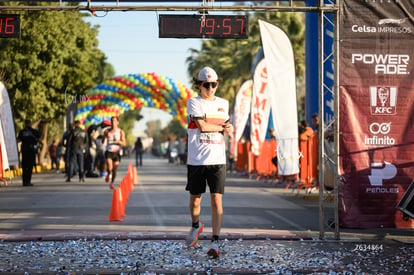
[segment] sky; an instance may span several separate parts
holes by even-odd
[[[152,11],[148,12],[138,11],[132,11],[126,12],[115,11],[107,13],[101,12],[97,12],[95,17],[91,17],[85,20],[94,25],[100,25],[98,38],[99,42],[99,48],[104,52],[107,57],[107,62],[111,63],[115,70],[115,75],[118,76],[133,73],[149,73],[153,72],[173,79],[182,83],[188,87],[191,87],[191,79],[187,74],[187,65],[186,60],[190,55],[189,48],[200,49],[201,39],[195,39],[158,38],[158,15],[167,13]],[[146,127],[145,123],[149,120],[161,119],[163,128],[171,120],[172,116],[165,112],[151,108],[143,108],[141,113],[145,118],[135,125],[134,133],[144,131]]]

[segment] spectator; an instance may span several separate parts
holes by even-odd
[[[303,119],[300,123],[300,133],[299,137],[301,141],[305,141],[309,139],[309,138],[313,136],[314,132],[311,127],[309,127],[308,123],[304,120]]]
[[[25,120],[25,127],[19,133],[17,139],[18,142],[21,142],[22,164],[22,174],[23,186],[34,186],[31,182],[33,168],[36,162],[36,154],[39,140],[41,136],[39,131],[32,128],[32,124],[30,120]]]
[[[144,150],[142,141],[141,137],[138,137],[135,143],[134,149],[135,153],[135,155],[136,167],[141,166],[142,166],[142,159]]]
[[[48,150],[50,159],[51,159],[51,170],[56,169],[57,173],[59,169],[57,157],[58,143],[56,140],[53,140],[53,141],[49,146]]]
[[[275,140],[276,138],[274,133],[274,129],[273,128],[269,128],[268,131],[266,138],[266,139],[271,140]]]
[[[186,158],[187,154],[186,153],[187,149],[186,138],[179,138],[178,140],[178,144],[177,148],[178,152],[178,156],[181,164],[185,164],[186,162]]]
[[[78,170],[76,166],[76,164],[70,164],[71,160],[70,149],[68,139],[71,132],[73,130],[74,124],[72,123],[68,129],[63,133],[62,142],[61,142],[64,149],[63,155],[65,164],[65,176],[68,177],[73,175],[69,175],[70,173],[70,167],[74,167],[71,169],[75,171],[72,172],[74,172]]]
[[[68,177],[66,181],[70,183],[73,170],[72,164],[77,163],[78,170],[79,176],[79,182],[85,182],[84,175],[84,155],[86,151],[88,143],[88,135],[86,131],[80,127],[80,121],[76,120],[74,123],[74,128],[69,135],[68,140],[70,151],[71,160],[69,166],[69,173]]]
[[[317,133],[319,129],[319,115],[316,113],[312,115],[312,123],[315,129],[316,134]]]

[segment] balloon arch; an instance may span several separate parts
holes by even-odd
[[[106,120],[110,120],[111,116],[118,116],[126,111],[138,109],[142,107],[151,107],[163,110],[170,114],[186,128],[187,119],[186,104],[188,99],[197,94],[181,83],[170,78],[153,73],[141,73],[139,74],[130,74],[111,78],[89,90],[78,104],[75,119],[80,121],[86,128],[92,125],[97,125]]]

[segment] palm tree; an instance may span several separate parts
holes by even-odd
[[[200,50],[194,49],[190,49],[191,54],[186,61],[188,64],[188,73],[193,76],[200,69],[205,66],[212,66],[223,79],[223,82],[218,91],[218,95],[229,100],[232,105],[236,93],[244,81],[251,78],[250,72],[254,56],[261,48],[260,33],[258,21],[260,19],[276,25],[283,29],[287,34],[291,40],[294,51],[296,73],[299,89],[303,90],[298,92],[299,97],[304,97],[304,91],[303,85],[304,77],[304,15],[300,13],[276,12],[262,12],[253,14],[249,21],[249,35],[248,39],[239,40],[235,39],[213,39],[203,40]]]

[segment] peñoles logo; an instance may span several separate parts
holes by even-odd
[[[384,163],[371,163],[371,175],[368,176],[370,184],[370,187],[366,188],[366,193],[399,193],[398,187],[389,187],[383,186],[383,181],[393,179],[397,174],[397,169],[394,164],[384,161]]]

